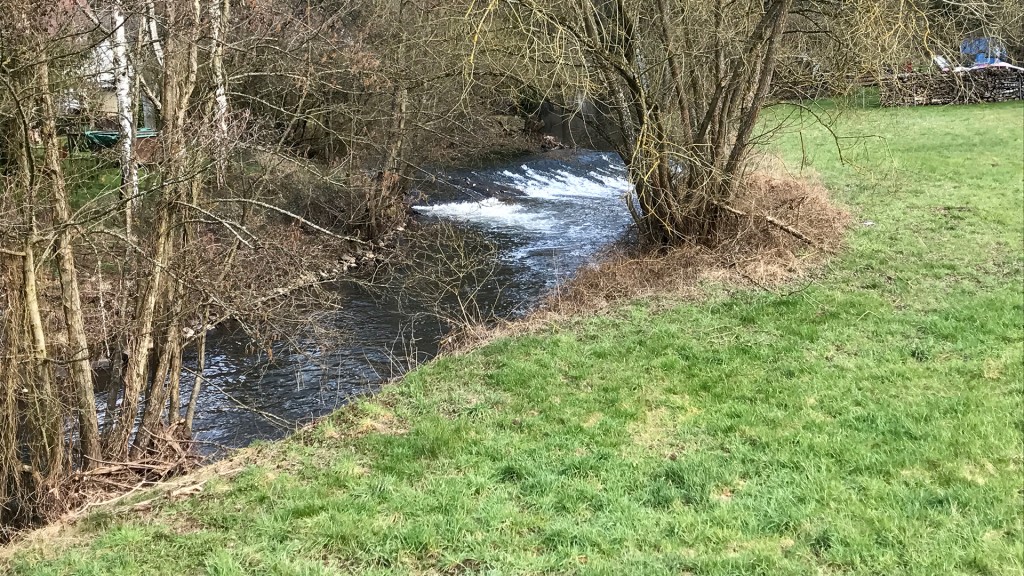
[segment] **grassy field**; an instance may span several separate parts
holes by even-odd
[[[199,497],[157,507],[142,516],[93,515],[59,538],[23,548],[10,566],[15,574],[667,574],[716,575],[739,574],[1020,574],[1024,568],[1024,419],[1024,357],[1024,105],[1018,104],[897,110],[846,110],[838,125],[840,135],[869,137],[843,141],[848,165],[841,165],[828,132],[812,127],[784,134],[775,144],[794,169],[813,168],[856,217],[848,252],[834,260],[816,282],[779,293],[739,292],[655,312],[641,303],[542,334],[499,341],[465,356],[440,359],[371,400],[342,411],[321,426],[288,441],[260,446],[246,455],[251,464],[230,480],[210,480]]]

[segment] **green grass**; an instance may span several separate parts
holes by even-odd
[[[75,529],[76,540],[25,549],[11,565],[15,574],[718,574],[1020,574],[1024,569],[1022,404],[1024,297],[1024,106],[1014,105],[847,111],[838,123],[841,134],[875,136],[845,143],[848,165],[841,165],[827,131],[811,127],[784,135],[776,144],[793,168],[812,167],[856,216],[849,251],[833,261],[818,282],[789,294],[742,292],[655,313],[639,302],[616,312],[538,335],[502,340],[463,357],[445,358],[417,371],[373,400],[343,410],[323,425],[286,442],[262,445],[249,455],[252,463],[236,478],[207,483],[203,495],[138,517],[93,516]]]
[[[90,152],[75,152],[65,159],[63,165],[64,173],[71,195],[70,202],[73,210],[80,210],[91,206],[111,204],[117,202],[117,193],[121,183],[121,174],[118,165],[105,156]],[[157,174],[146,167],[139,170],[140,186],[143,192],[157,185]]]

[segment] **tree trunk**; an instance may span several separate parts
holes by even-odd
[[[169,317],[165,328],[155,371],[145,398],[145,407],[131,453],[133,458],[140,458],[155,444],[164,428],[162,420],[168,397],[169,385],[177,382],[176,378],[168,379],[171,368],[177,364],[180,368],[180,363],[175,361],[175,357],[180,357],[180,343],[181,337],[177,316],[180,312],[180,300],[175,300],[175,284],[168,284],[168,294],[163,302],[174,302],[173,309],[166,311]]]
[[[187,433],[191,434],[195,414],[204,376],[206,354],[207,332],[206,326],[209,322],[209,305],[203,307],[203,313],[201,319],[200,333],[197,348],[197,367],[195,373],[192,389],[185,415],[184,428]]]
[[[158,65],[162,68],[164,65],[164,53],[161,41],[159,35],[155,6],[152,0],[145,1],[146,13],[145,17],[149,35],[150,42]]]
[[[184,220],[183,211],[191,198],[189,192],[195,181],[190,172],[194,167],[189,164],[194,157],[186,139],[186,119],[198,72],[198,52],[201,14],[200,4],[197,0],[190,4],[170,2],[163,5],[166,27],[175,33],[167,35],[163,58],[161,106],[162,124],[160,165],[163,175],[159,193],[160,223],[155,238],[158,253],[151,263],[154,269],[145,290],[141,295],[136,331],[125,382],[125,399],[123,405],[131,410],[130,414],[122,409],[121,424],[115,448],[122,451],[127,450],[131,426],[139,407],[141,391],[146,389],[150,350],[153,344],[156,309],[170,312],[162,325],[166,340],[163,344],[154,380],[150,383],[145,412],[132,453],[137,455],[151,446],[154,432],[166,403],[166,371],[170,363],[168,355],[181,355],[180,345],[174,341],[180,334],[180,314],[173,314],[175,294],[174,285],[164,286],[164,282],[172,282],[169,269],[179,254],[179,243],[174,236],[181,233]]]
[[[219,187],[223,187],[226,171],[228,140],[228,115],[227,82],[223,67],[223,58],[225,37],[229,20],[230,0],[210,0],[211,42],[211,68],[214,86],[214,127],[215,131],[214,154],[214,159],[216,182]]]
[[[83,469],[101,458],[101,451],[91,366],[73,247],[72,243],[74,228],[60,157],[60,145],[57,138],[55,122],[56,111],[49,88],[49,76],[48,63],[44,60],[40,66],[39,82],[42,92],[40,99],[42,117],[40,122],[42,139],[44,147],[44,161],[53,200],[57,238],[56,256],[58,263],[63,309],[70,352],[69,371],[77,407]]]
[[[29,358],[30,365],[27,400],[29,405],[30,438],[29,447],[33,462],[33,473],[38,484],[45,485],[57,479],[63,471],[63,431],[58,402],[54,392],[52,364],[47,353],[46,339],[38,295],[33,244],[36,238],[33,230],[25,242],[23,264],[23,303],[30,330],[31,352]]]
[[[25,379],[23,374],[24,328],[21,299],[22,289],[22,255],[17,255],[12,251],[0,252],[0,295],[6,314],[0,315],[0,340],[4,345],[0,350],[0,431],[0,503],[15,502],[22,491],[21,475],[22,461],[21,456],[22,448],[20,444],[22,415],[19,406]],[[16,507],[0,504],[0,521],[12,522],[17,515]]]
[[[116,422],[107,438],[106,452],[111,459],[121,459],[128,453],[129,441],[139,409],[141,393],[147,381],[150,352],[153,347],[154,339],[153,335],[155,312],[169,261],[169,246],[171,207],[165,203],[161,208],[158,227],[155,235],[156,249],[152,262],[153,270],[148,280],[144,281],[136,301],[136,310],[127,348],[128,352],[128,363],[123,376],[123,397]]]
[[[126,23],[120,2],[114,2],[112,8],[112,48],[115,79],[115,93],[117,101],[118,113],[119,139],[118,143],[121,174],[120,200],[124,203],[126,229],[128,238],[132,238],[134,217],[141,205],[137,166],[134,155],[135,141],[135,113],[133,97],[131,69],[127,53],[128,45],[125,27]]]

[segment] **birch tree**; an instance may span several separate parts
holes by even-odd
[[[121,199],[124,203],[125,223],[127,236],[132,237],[132,226],[134,214],[141,205],[138,172],[134,151],[136,130],[135,117],[136,102],[133,97],[133,82],[128,53],[128,43],[126,31],[127,24],[121,0],[116,0],[110,4],[112,39],[111,46],[119,131],[118,143],[120,155],[121,177]]]
[[[214,163],[217,186],[223,186],[227,160],[228,136],[228,115],[227,80],[224,70],[224,50],[228,24],[230,20],[230,0],[209,0],[210,36],[210,61],[213,89]]]

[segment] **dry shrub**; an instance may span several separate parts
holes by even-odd
[[[725,213],[716,247],[693,244],[662,250],[643,249],[634,241],[625,240],[611,247],[594,265],[581,269],[576,276],[551,294],[529,316],[494,325],[472,325],[463,330],[459,339],[445,343],[444,352],[454,353],[469,350],[500,337],[534,332],[562,321],[605,310],[616,304],[644,298],[658,306],[701,298],[708,294],[708,285],[725,285],[773,290],[815,271],[843,247],[845,234],[850,222],[850,214],[830,199],[827,191],[816,176],[808,175],[798,178],[787,171],[781,161],[773,158],[762,158],[757,171],[751,173],[730,205],[746,216]],[[766,216],[804,235],[812,244],[800,239],[768,221]]]
[[[538,312],[538,316],[568,316],[601,309],[617,302],[654,297],[672,301],[697,297],[703,293],[701,285],[712,282],[771,288],[792,281],[820,265],[827,257],[840,249],[850,218],[848,213],[832,201],[817,178],[797,178],[786,172],[778,161],[766,161],[758,171],[751,173],[731,205],[746,216],[726,213],[717,245],[712,248],[694,244],[657,252],[645,251],[635,246],[616,245],[597,265],[586,268],[547,300]],[[765,215],[798,231],[813,241],[811,245],[770,222]]]
[[[320,226],[341,234],[353,236],[369,241],[377,241],[406,224],[407,216],[405,197],[408,181],[398,173],[367,169],[357,164],[346,164],[333,167],[287,157],[257,153],[250,156],[250,167],[259,167],[240,174],[236,187],[261,200],[284,209]],[[282,223],[292,223],[291,216],[271,212],[267,218]]]
[[[408,215],[405,200],[406,182],[399,174],[392,172],[378,172],[374,174],[355,172],[342,176],[334,175],[335,180],[309,175],[293,181],[283,181],[276,187],[283,192],[291,192],[284,195],[284,206],[294,209],[303,217],[319,225],[367,240],[378,240],[405,224]]]

